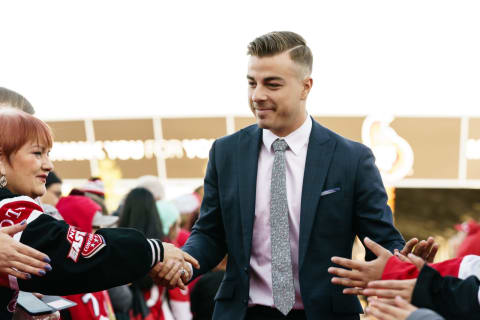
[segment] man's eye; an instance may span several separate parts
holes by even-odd
[[[251,87],[255,87],[256,84],[254,82],[250,82],[247,84]]]
[[[267,85],[270,87],[275,88],[281,87],[280,86],[282,85],[275,83],[271,83]]]
[[[41,156],[42,154],[42,152],[38,151],[32,153],[36,154],[34,155]]]

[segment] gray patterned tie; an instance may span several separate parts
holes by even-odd
[[[285,140],[281,139],[276,139],[273,144],[273,149],[275,154],[272,172],[271,183],[270,223],[271,225],[271,247],[272,261],[271,265],[272,273],[272,280],[273,298],[275,307],[286,316],[293,307],[295,299],[295,293],[292,270],[290,245],[289,238],[289,219],[287,198],[286,185],[286,174],[285,151],[288,146]]]

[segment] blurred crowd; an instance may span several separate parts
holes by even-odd
[[[62,196],[62,179],[54,172],[49,173],[46,183],[46,192],[41,201],[44,211],[57,219],[61,219],[85,232],[93,232],[103,227],[114,227],[133,228],[139,230],[148,238],[154,238],[171,243],[178,247],[183,246],[188,238],[192,227],[198,217],[204,188],[200,186],[191,192],[170,200],[165,199],[165,187],[157,176],[143,176],[138,178],[134,186],[123,199],[116,210],[109,212],[105,204],[105,190],[101,178],[93,177],[87,180],[83,187],[72,189],[68,195]],[[77,306],[62,311],[62,319],[92,319],[91,314],[100,315],[106,319],[163,319],[167,320],[210,319],[213,312],[214,296],[223,277],[226,263],[226,259],[217,268],[190,283],[185,291],[179,288],[167,289],[154,283],[151,277],[147,275],[131,284],[112,288],[105,291],[66,296],[70,300],[76,302]],[[91,308],[97,304],[98,308]]]
[[[165,243],[180,247],[184,245],[198,216],[203,195],[203,187],[199,186],[190,192],[174,199],[165,199],[165,189],[160,179],[154,176],[145,176],[139,177],[133,187],[124,197],[112,213],[107,209],[104,183],[100,177],[91,177],[80,187],[71,189],[67,194],[62,194],[62,178],[51,170],[45,178],[45,193],[37,199],[44,212],[57,220],[62,220],[79,231],[91,234],[102,228],[132,228],[138,230],[148,239],[158,239]],[[131,283],[101,291],[63,296],[77,305],[63,310],[59,314],[38,316],[28,315],[22,308],[18,308],[14,319],[56,319],[60,316],[63,320],[114,319],[150,319],[178,320],[183,319],[211,319],[214,303],[214,296],[223,277],[226,264],[226,258],[217,268],[193,281],[184,289],[177,288],[169,289],[155,283],[149,274]],[[0,106],[14,107],[30,114],[34,113],[33,107],[22,95],[5,88],[0,88]],[[2,189],[8,182],[2,180]],[[9,228],[1,228],[3,232]]]

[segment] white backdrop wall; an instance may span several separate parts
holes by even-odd
[[[308,105],[311,114],[342,115],[364,115],[374,113],[402,115],[480,115],[480,1],[407,0],[403,1],[378,0],[310,1],[256,0],[234,1],[158,1],[92,0],[78,1],[56,0],[5,0],[0,3],[0,85],[16,90],[26,96],[37,109],[37,115],[45,120],[60,119],[138,117],[146,116],[239,115],[249,114],[246,96],[246,44],[257,36],[273,30],[293,30],[303,35],[314,52],[314,86]]]

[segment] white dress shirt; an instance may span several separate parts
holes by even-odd
[[[298,261],[301,200],[304,173],[308,144],[312,126],[312,119],[308,115],[302,126],[285,137],[278,137],[268,130],[263,130],[263,141],[259,155],[258,164],[256,190],[255,215],[253,230],[250,264],[250,281],[249,306],[260,305],[274,307],[272,288],[271,265],[270,218],[270,187],[274,156],[272,145],[276,139],[283,138],[289,146],[285,152],[286,164],[286,180],[287,198],[289,213],[289,221],[292,269],[294,279],[295,299],[294,309],[304,309],[300,293]]]

